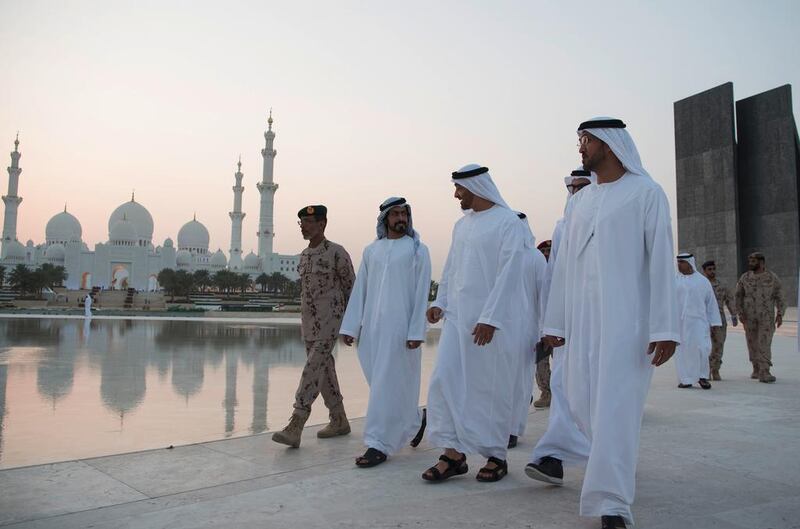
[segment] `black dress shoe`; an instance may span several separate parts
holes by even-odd
[[[621,516],[601,516],[601,529],[626,529],[627,527],[624,520]]]
[[[690,388],[692,387],[692,384],[682,384],[682,383],[678,385],[678,388],[683,388],[681,389]]]
[[[701,388],[705,390],[711,389],[711,385],[709,381],[705,378],[701,378],[698,382]]]
[[[507,448],[511,449],[516,447],[518,442],[518,436],[514,435],[510,435]]]
[[[547,456],[542,458],[538,464],[530,463],[526,466],[525,471],[526,475],[533,479],[556,485],[563,485],[563,468],[562,461],[553,457]]]

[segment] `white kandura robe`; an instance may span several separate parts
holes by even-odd
[[[455,225],[451,245],[436,299],[432,306],[443,309],[444,320],[436,364],[429,386],[427,435],[431,444],[443,448],[452,448],[461,452],[505,459],[509,434],[512,427],[515,398],[515,384],[520,357],[518,351],[519,329],[528,324],[521,308],[525,305],[523,282],[525,252],[529,250],[530,233],[513,211],[496,205],[486,211],[466,213]],[[478,322],[496,327],[491,343],[482,346],[474,345],[472,333]]]
[[[681,384],[696,384],[700,378],[709,379],[709,357],[712,346],[710,332],[710,327],[722,325],[719,313],[719,309],[713,288],[706,277],[696,271],[688,276],[679,272],[676,280],[678,301],[681,323],[681,338],[680,345],[676,348],[675,362],[678,379]]]
[[[523,309],[525,315],[522,327],[518,329],[520,342],[519,349],[521,357],[515,391],[517,396],[515,402],[511,435],[524,436],[529,414],[536,366],[536,344],[542,336],[540,332],[544,309],[543,290],[547,275],[547,261],[543,254],[537,249],[533,248],[525,251],[523,283],[526,304]]]
[[[92,300],[91,296],[87,295],[84,301],[85,307],[85,317],[90,317],[92,316],[91,312]]]
[[[358,338],[358,356],[370,390],[364,433],[364,444],[388,455],[396,453],[415,436],[421,425],[419,402],[421,367],[421,348],[407,349],[406,341],[425,341],[426,313],[431,275],[431,264],[428,248],[421,242],[415,250],[415,240],[406,236],[399,239],[380,238],[365,248],[360,266],[339,333]]]
[[[550,380],[551,401],[548,416],[548,428],[538,441],[532,453],[531,461],[537,463],[545,456],[554,457],[568,464],[573,464],[583,462],[588,458],[591,446],[587,437],[578,427],[570,412],[563,385],[564,373],[564,347],[556,347],[553,352],[550,362],[551,373]],[[548,262],[547,275],[545,283],[545,295],[549,295],[549,291],[553,272],[559,253],[560,244],[563,238],[569,210],[568,207],[564,217],[558,220],[553,231],[550,257]],[[547,299],[544,299],[544,308],[546,311]]]
[[[575,196],[555,266],[545,321],[545,334],[565,337],[563,383],[570,414],[590,445],[580,504],[580,513],[584,516],[619,515],[632,524],[631,505],[634,499],[636,470],[642,414],[652,375],[651,356],[647,355],[648,343],[658,341],[680,341],[671,222],[668,201],[661,187],[648,177],[626,173],[616,182],[589,186]],[[558,428],[558,424],[548,424],[548,430]]]

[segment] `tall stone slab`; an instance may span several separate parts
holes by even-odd
[[[678,232],[678,250],[693,252],[699,265],[710,259],[716,260],[719,280],[730,289],[734,287],[739,274],[740,264],[737,204],[737,173],[733,84],[729,82],[674,103]]]
[[[800,256],[800,222],[798,193],[800,193],[800,153],[797,130],[792,108],[791,85],[785,85],[736,102],[738,141],[738,186],[740,210],[741,256],[743,267],[748,253],[759,250],[765,254],[768,268],[780,276],[789,305],[797,305],[798,267]]]

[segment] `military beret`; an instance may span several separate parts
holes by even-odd
[[[309,216],[313,216],[317,219],[325,219],[327,216],[327,210],[326,206],[322,205],[309,205],[299,210],[298,214],[298,218],[301,218]]]

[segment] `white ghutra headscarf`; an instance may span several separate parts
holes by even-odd
[[[452,173],[452,178],[451,180],[454,184],[461,185],[474,194],[499,206],[507,209],[511,209],[502,197],[498,189],[494,183],[488,171],[488,168],[475,164],[469,164]]]
[[[596,137],[607,144],[626,170],[631,174],[644,176],[648,178],[652,178],[648,172],[643,167],[638,150],[631,136],[626,129],[625,123],[618,119],[607,117],[597,117],[580,124],[577,131],[579,135],[583,132],[587,132]]]
[[[413,224],[411,208],[404,197],[390,197],[383,202],[379,207],[379,214],[377,218],[376,232],[378,239],[386,238],[388,234],[388,229],[385,223],[387,217],[392,208],[399,206],[405,206],[407,211],[408,219],[408,224],[406,234],[414,240],[415,250],[419,247],[420,241],[420,236],[413,228]]]

